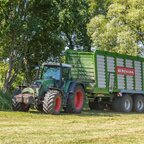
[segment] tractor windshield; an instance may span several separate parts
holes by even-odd
[[[53,78],[57,80],[60,80],[60,67],[54,66],[49,66],[51,67],[47,66],[44,66],[44,68],[42,74],[42,78],[45,79],[49,79]]]

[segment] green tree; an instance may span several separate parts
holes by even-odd
[[[87,0],[69,0],[61,1],[63,0],[58,0],[59,2],[58,9],[59,7],[59,24],[60,24],[59,28],[61,32],[61,34],[66,43],[67,47],[71,48],[69,49],[74,49],[76,48],[81,49],[81,48],[85,51],[89,51],[91,47],[91,42],[89,37],[87,34],[87,30],[86,26],[90,19],[89,4]]]
[[[112,0],[87,0],[87,1],[89,5],[89,12],[91,15],[91,17],[93,17],[99,14],[106,15],[108,10],[109,5],[114,1]]]
[[[68,47],[71,49],[76,49],[74,48],[82,49],[85,51],[90,51],[91,49],[91,42],[90,38],[87,33],[87,28],[86,26],[89,22],[92,17],[98,14],[106,14],[108,6],[111,4],[112,0],[67,0],[63,1],[61,0],[57,0],[58,4],[59,11],[59,17],[60,29],[63,37],[66,43],[67,47]]]
[[[88,29],[88,33],[92,40],[93,44],[95,48],[104,50],[113,51],[120,53],[126,53],[131,55],[135,55],[140,54],[142,49],[140,48],[138,44],[140,43],[144,44],[144,9],[143,4],[144,6],[144,1],[142,0],[132,0],[134,1],[128,0],[127,1],[121,0],[116,0],[108,7],[108,11],[106,15],[99,15],[91,19],[91,20],[87,27]]]
[[[7,68],[7,64],[5,62],[1,61],[0,62],[0,88],[4,87],[3,86],[3,85],[5,78]]]
[[[22,70],[26,72],[26,75],[30,72],[31,65],[34,65],[43,61],[50,55],[53,54],[58,54],[62,48],[64,48],[63,42],[59,35],[57,31],[57,26],[56,24],[51,22],[54,18],[55,20],[56,13],[53,12],[57,9],[54,7],[52,7],[53,3],[53,1],[47,2],[47,5],[43,5],[41,2],[36,0],[31,2],[31,1],[26,0],[20,1],[22,0],[16,0],[10,1],[6,0],[2,0],[0,3],[0,22],[1,20],[0,27],[1,28],[0,35],[1,40],[0,43],[0,47],[2,54],[2,58],[4,59],[8,59],[8,69],[4,84],[3,90],[6,91],[11,87],[13,83],[16,79],[18,75]],[[31,78],[27,75],[27,79]],[[39,10],[36,14],[36,9]],[[41,17],[39,14],[40,11]],[[46,8],[47,12],[44,8]],[[38,3],[38,8],[37,6]]]

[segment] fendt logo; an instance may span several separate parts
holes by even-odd
[[[116,68],[116,74],[125,75],[134,76],[135,74],[135,69],[133,68],[129,68],[118,66]]]

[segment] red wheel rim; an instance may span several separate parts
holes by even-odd
[[[74,102],[75,107],[78,111],[79,110],[82,108],[83,104],[83,92],[80,90],[78,90],[75,95]]]
[[[58,112],[60,111],[61,105],[61,97],[60,96],[56,98],[55,103],[55,111]]]

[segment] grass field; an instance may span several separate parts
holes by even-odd
[[[10,112],[0,111],[0,144],[58,144],[114,144],[144,144],[144,114],[123,114],[117,113],[105,112],[85,111],[78,115],[70,115],[66,114],[56,115],[52,115],[40,114],[39,112],[31,110],[31,111],[27,113],[21,112]]]

